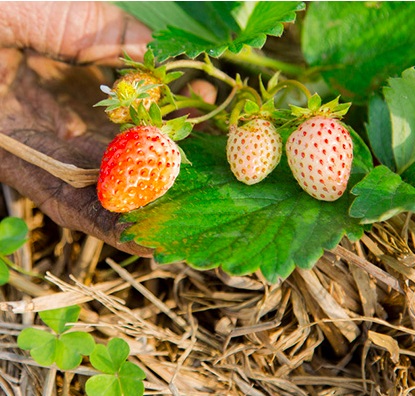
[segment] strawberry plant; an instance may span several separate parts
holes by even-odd
[[[308,6],[305,18],[297,22],[296,18],[306,8],[302,2],[274,2],[242,3],[238,2],[168,3],[161,5],[145,2],[118,4],[154,29],[154,33],[143,65],[125,57],[127,69],[123,76],[138,76],[139,81],[117,80],[113,87],[103,89],[110,97],[98,104],[107,106],[107,113],[120,110],[127,115],[117,136],[104,155],[98,192],[102,205],[108,209],[123,213],[121,221],[129,224],[121,239],[154,249],[154,257],[160,264],[181,260],[198,269],[221,267],[231,274],[248,274],[260,269],[269,282],[288,276],[296,267],[311,268],[326,249],[333,249],[345,235],[352,241],[361,238],[367,224],[386,219],[404,210],[413,210],[413,191],[415,183],[415,104],[412,93],[415,86],[413,35],[396,27],[402,25],[415,6],[390,3],[313,3]],[[280,37],[288,23],[301,23],[301,41],[304,65],[296,65],[274,60],[255,50],[264,47],[269,36]],[[183,77],[191,69],[200,71],[226,88],[224,99],[215,105],[207,104],[198,96],[184,97],[172,92],[168,84]],[[221,61],[246,66],[249,78],[223,71],[217,63]],[[202,116],[174,118],[173,111],[190,107],[200,109]],[[215,133],[197,132],[191,128],[208,120],[215,126]],[[150,130],[166,150],[140,142],[150,138]],[[355,115],[362,109],[367,112],[367,122],[363,122]],[[142,74],[144,70],[158,76],[157,80]],[[182,161],[170,158],[179,151]],[[371,51],[365,51],[368,41],[372,42]],[[388,30],[380,24],[387,20]],[[389,52],[384,54],[385,41]]]

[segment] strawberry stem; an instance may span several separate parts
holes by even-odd
[[[177,69],[186,68],[194,69],[203,71],[207,74],[220,80],[233,87],[238,85],[237,81],[219,69],[215,67],[210,63],[200,62],[202,61],[186,60],[181,60],[172,62],[166,64],[166,71]]]
[[[245,106],[247,99],[242,99],[233,107],[229,120],[229,127],[230,129],[235,128],[237,127],[240,115]]]
[[[196,108],[202,110],[211,111],[217,108],[216,107],[216,106],[205,102],[199,99],[190,99],[186,98],[188,99],[179,100],[174,103],[175,104],[170,104],[166,105],[161,108],[161,112],[162,116],[164,116],[170,113],[179,109],[188,108]]]
[[[220,113],[223,110],[229,105],[235,96],[238,90],[238,86],[234,86],[231,92],[223,103],[210,112],[202,116],[198,117],[191,118],[186,121],[190,122],[192,124],[198,124],[202,122],[206,121]]]
[[[256,66],[265,67],[276,71],[280,71],[288,75],[293,76],[297,76],[302,75],[305,71],[305,67],[285,62],[270,58],[259,53],[255,51],[251,48],[246,46],[240,53],[236,54],[232,53],[228,51],[224,53],[223,58],[234,63],[241,63],[241,62]]]
[[[307,100],[311,98],[312,94],[306,86],[300,82],[295,80],[288,79],[282,81],[275,85],[269,93],[271,96],[275,96],[280,90],[291,87],[294,87],[298,89],[306,96]]]

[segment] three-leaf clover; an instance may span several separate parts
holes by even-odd
[[[139,396],[144,394],[144,386],[142,381],[145,377],[145,373],[136,365],[126,360],[129,354],[130,350],[128,343],[120,338],[114,338],[108,342],[107,346],[97,344],[90,356],[90,361],[94,368],[104,373],[90,377],[86,383],[86,391],[89,396]]]
[[[0,223],[0,285],[3,285],[7,283],[9,279],[9,272],[8,263],[11,263],[6,256],[12,254],[22,246],[26,242],[27,238],[28,228],[24,220],[14,217],[5,217]]]
[[[54,363],[62,370],[69,370],[75,368],[81,363],[83,355],[90,355],[95,346],[95,342],[92,336],[88,333],[80,331],[68,331],[74,326],[66,324],[78,321],[80,310],[79,305],[40,312],[39,315],[43,322],[52,329],[54,333],[34,328],[27,328],[22,331],[18,337],[18,346],[22,349],[29,350],[33,359],[40,364],[48,367]]]

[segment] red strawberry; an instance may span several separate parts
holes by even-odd
[[[238,180],[246,184],[251,185],[261,181],[274,170],[280,160],[282,152],[282,141],[280,136],[271,122],[261,119],[254,119],[240,127],[232,129],[229,134],[227,144],[227,158],[233,173]]]
[[[345,127],[335,119],[320,116],[316,116],[307,120],[301,124],[297,130],[292,133],[287,142],[286,147],[287,159],[294,176],[302,188],[316,199],[327,201],[333,201],[341,197],[346,189],[350,174],[353,156],[353,144],[349,133]]]
[[[152,126],[136,126],[116,136],[106,149],[102,160],[97,187],[98,197],[103,207],[110,211],[117,212],[127,212],[143,206],[164,195],[173,184],[179,173],[181,161],[181,156],[177,145],[156,127]]]

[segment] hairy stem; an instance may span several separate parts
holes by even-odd
[[[285,88],[292,87],[294,87],[298,89],[305,95],[308,100],[312,95],[308,88],[305,85],[298,81],[288,79],[290,80],[284,80],[280,82],[276,85],[273,88],[269,93],[272,96],[276,95],[279,91]]]
[[[203,100],[197,99],[190,99],[186,98],[186,99],[179,100],[174,104],[169,104],[165,106],[164,106],[160,109],[163,117],[168,114],[174,111],[185,108],[196,108],[202,110],[211,111],[217,108],[215,107],[217,106],[204,102]]]
[[[194,69],[203,71],[207,74],[224,82],[229,85],[233,87],[238,85],[237,81],[219,69],[215,67],[210,63],[203,62],[199,61],[189,60],[179,60],[177,61],[171,62],[165,65],[166,67],[166,71],[177,69],[186,68]]]
[[[285,62],[270,58],[252,50],[252,48],[245,49],[237,54],[232,53],[228,51],[222,56],[226,59],[234,63],[242,63],[240,62],[248,63],[252,65],[269,68],[276,71],[280,71],[291,76],[298,76],[304,74],[305,68],[301,66],[290,63]]]
[[[238,86],[234,86],[234,87],[231,92],[227,98],[221,105],[217,107],[209,113],[206,114],[202,116],[188,119],[187,121],[193,124],[198,124],[212,118],[218,114],[228,106],[231,102],[235,96],[238,90]]]

